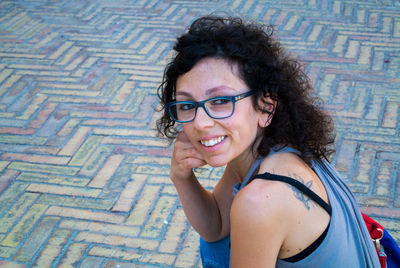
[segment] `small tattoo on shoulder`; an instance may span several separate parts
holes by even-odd
[[[297,199],[303,203],[307,210],[310,210],[312,203],[312,206],[316,206],[315,205],[312,199],[311,199],[306,195],[295,187],[291,185],[289,185],[293,191],[294,195]],[[311,189],[312,185],[313,185],[313,181],[311,180],[307,182],[304,182],[304,181],[301,177],[296,174],[291,174],[291,177],[296,180],[300,182],[308,188]]]

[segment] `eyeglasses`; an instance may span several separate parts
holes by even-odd
[[[202,107],[205,111],[209,117],[216,119],[222,119],[227,118],[233,115],[235,107],[235,102],[245,98],[254,94],[254,91],[250,91],[234,96],[223,96],[215,97],[198,102],[194,101],[176,101],[164,104],[172,120],[181,123],[185,123],[190,122],[194,120],[197,113],[198,107]]]

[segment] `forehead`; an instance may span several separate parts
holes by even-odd
[[[193,68],[186,73],[178,77],[176,84],[176,93],[182,91],[186,92],[188,91],[192,92],[201,90],[202,91],[208,90],[217,87],[226,87],[236,89],[242,89],[246,86],[239,73],[238,64],[230,62],[224,59],[216,58],[205,58],[193,66]]]

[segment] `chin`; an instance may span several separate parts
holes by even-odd
[[[227,165],[228,162],[224,159],[216,159],[210,158],[212,159],[206,159],[207,164],[213,167],[222,167],[226,165]]]
[[[208,163],[209,166],[217,168],[218,167],[222,167],[226,165],[228,163],[219,164],[221,163],[216,164],[212,163]]]

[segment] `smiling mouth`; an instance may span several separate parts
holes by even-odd
[[[215,145],[223,141],[226,137],[227,136],[220,136],[220,137],[208,140],[202,140],[200,141],[202,145],[207,146],[205,147],[210,147]]]

